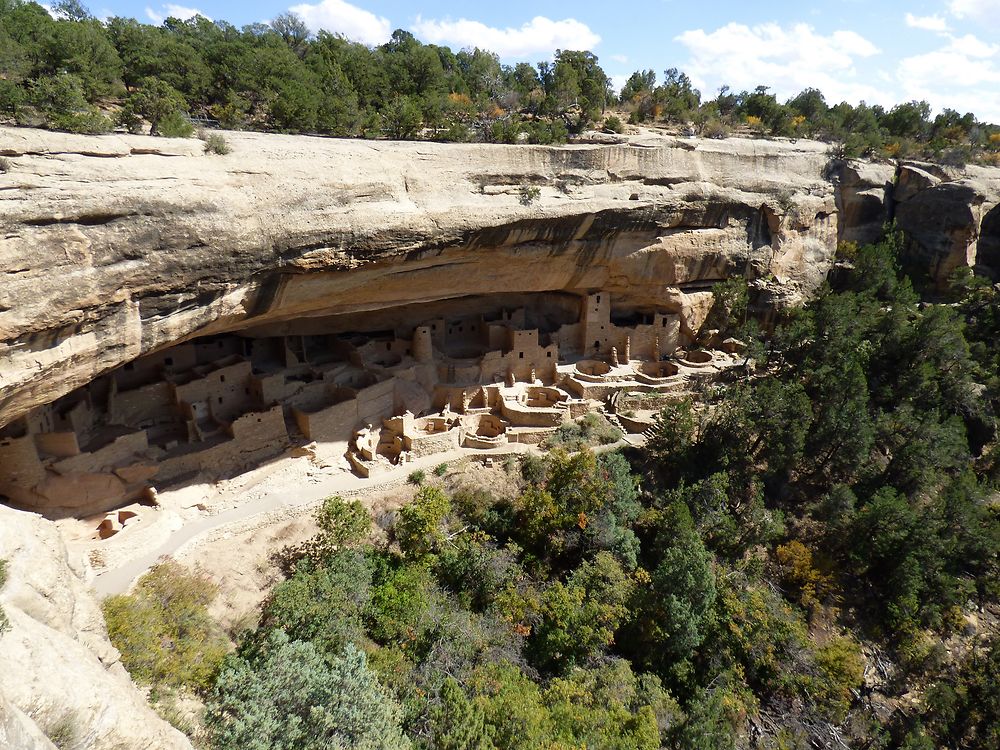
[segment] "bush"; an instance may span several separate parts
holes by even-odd
[[[167,137],[171,137],[186,138],[191,137],[194,132],[194,127],[188,118],[181,111],[176,111],[166,115],[159,121],[158,128],[158,134]]]
[[[426,479],[426,472],[422,470],[415,470],[410,473],[407,479],[408,483],[415,486],[421,486]]]
[[[186,107],[184,98],[174,87],[162,80],[150,77],[142,80],[137,91],[128,97],[119,114],[119,122],[133,133],[141,132],[142,117],[150,122],[150,135],[160,135],[170,137],[189,137],[195,130],[185,115]]]
[[[702,135],[707,138],[716,139],[723,139],[728,137],[730,133],[729,127],[719,119],[709,119],[702,128]]]
[[[535,186],[522,186],[518,192],[520,203],[525,206],[529,206],[541,197],[541,191],[539,187]]]
[[[442,463],[435,467],[434,472],[435,476],[439,477],[443,477],[447,473],[448,467],[447,463]]]
[[[589,446],[606,445],[616,442],[622,438],[622,432],[614,426],[602,415],[591,412],[575,422],[565,423],[543,441],[542,447],[549,450],[560,447],[570,451],[577,451]]]
[[[624,132],[624,124],[621,119],[614,115],[609,115],[604,122],[604,128],[605,132],[608,132],[620,134]]]
[[[345,550],[325,558],[321,564],[315,564],[310,560],[298,566],[292,576],[275,587],[264,607],[258,641],[264,637],[267,631],[281,630],[294,640],[309,641],[325,652],[338,652],[349,642],[361,640],[364,632],[362,617],[371,599],[372,565],[361,551]]]
[[[203,689],[210,685],[228,648],[226,638],[220,627],[209,617],[208,606],[217,594],[216,587],[203,574],[188,571],[175,561],[159,563],[140,579],[133,594],[113,596],[105,600],[102,606],[110,638],[114,646],[121,652],[123,664],[137,681],[157,686]]]
[[[75,710],[37,703],[30,706],[26,712],[29,717],[52,744],[60,750],[73,750],[81,746],[80,718]]]
[[[451,509],[449,498],[440,489],[428,485],[420,486],[412,502],[400,509],[395,529],[395,536],[405,554],[415,556],[427,554],[435,550],[443,538],[441,527],[444,519]]]
[[[202,133],[199,137],[205,142],[204,151],[209,154],[224,155],[231,153],[232,149],[225,138],[220,133],[212,133],[206,134]]]
[[[334,496],[325,499],[316,513],[316,520],[320,530],[320,536],[325,546],[335,549],[339,547],[356,545],[365,539],[371,527],[371,518],[364,506],[356,499],[349,502],[338,496]]]
[[[366,538],[371,528],[371,516],[358,499],[349,502],[336,495],[325,499],[314,515],[320,533],[299,545],[287,546],[272,556],[272,561],[287,575],[293,574],[303,560],[308,559],[314,564],[323,564],[343,548],[355,546]]]
[[[400,730],[401,707],[383,688],[367,665],[365,654],[349,644],[340,656],[328,659],[311,644],[290,640],[282,631],[270,635],[263,658],[253,662],[234,655],[224,664],[207,707],[206,722],[215,750],[269,750],[273,748],[295,748],[299,750],[326,750],[330,748],[351,748],[355,750],[403,750],[411,746]]]

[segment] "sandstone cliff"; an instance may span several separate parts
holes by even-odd
[[[11,171],[0,176],[0,268],[6,281],[0,290],[0,427],[39,403],[46,403],[139,355],[195,335],[237,329],[308,316],[355,314],[407,304],[494,293],[609,290],[623,308],[659,307],[686,313],[689,328],[700,326],[711,283],[738,272],[769,281],[793,300],[821,282],[834,252],[837,230],[834,188],[823,176],[827,158],[823,144],[653,139],[621,144],[558,148],[348,141],[258,134],[229,134],[234,153],[223,157],[202,154],[200,141],[121,136],[88,137],[0,129],[0,153],[13,157]]]
[[[805,141],[703,140],[656,137],[560,148],[357,141],[242,133],[227,134],[234,151],[226,156],[205,155],[199,141],[126,136],[87,137],[19,129],[0,129],[0,151],[12,165],[0,178],[0,426],[136,357],[193,336],[316,316],[359,315],[396,306],[479,295],[606,289],[623,309],[660,308],[679,312],[691,334],[703,323],[713,282],[741,272],[780,301],[795,302],[823,281],[839,239],[870,239],[886,219],[895,215],[938,276],[964,262],[995,270],[1000,252],[1000,170],[939,171],[917,179],[919,167],[901,169],[897,190],[895,168],[853,163],[831,172],[825,144]]]
[[[153,713],[119,662],[119,655],[108,640],[99,606],[82,578],[82,564],[74,565],[54,524],[39,517],[0,506],[0,557],[7,560],[8,581],[0,593],[0,602],[10,621],[11,629],[0,638],[0,746],[14,748],[55,748],[45,736],[61,735],[63,747],[176,749],[191,748],[188,740]]]
[[[894,221],[907,237],[909,253],[917,268],[923,268],[939,285],[944,285],[953,271],[960,266],[972,267],[979,273],[1000,281],[1000,169],[970,166],[963,169],[924,163],[906,162],[896,165],[851,162],[835,165],[831,172],[837,188],[841,240],[865,243],[875,239],[887,221]]]

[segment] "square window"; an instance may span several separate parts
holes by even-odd
[[[524,352],[519,352],[519,359],[523,359],[524,357]]]
[[[552,354],[551,352],[546,352],[546,354],[547,358],[551,358]]]

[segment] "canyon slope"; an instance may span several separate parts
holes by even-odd
[[[660,136],[600,137],[565,148],[344,140],[246,133],[226,133],[233,152],[224,156],[206,154],[201,141],[118,135],[91,137],[0,127],[0,257],[0,444],[17,440],[18,419],[138,359],[200,337],[233,333],[254,337],[341,333],[382,334],[438,317],[463,316],[493,305],[530,306],[536,319],[557,324],[579,300],[603,301],[609,322],[632,325],[643,316],[677,317],[681,344],[703,341],[715,284],[737,275],[749,280],[758,309],[801,303],[821,285],[835,261],[839,243],[873,241],[891,219],[906,232],[911,256],[941,283],[960,265],[1000,279],[1000,170],[830,161],[827,144],[806,141],[704,140]],[[0,680],[0,743],[49,748],[44,723],[71,716],[94,747],[187,747],[186,740],[150,712],[122,669],[85,582],[85,563],[72,560],[51,522],[0,505],[0,557],[9,560],[10,579],[0,596],[13,628],[0,638],[1,661],[14,666]]]

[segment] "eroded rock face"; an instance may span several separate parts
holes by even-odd
[[[34,515],[0,506],[0,557],[7,560],[7,583],[0,592],[0,602],[12,627],[0,639],[0,746],[16,748],[51,748],[45,734],[60,726],[71,727],[76,741],[73,747],[106,748],[191,749],[188,740],[153,713],[119,662],[119,654],[109,642],[98,605],[82,579],[82,565],[74,565],[55,525]]]
[[[620,145],[559,148],[347,141],[259,134],[228,134],[234,153],[224,157],[200,154],[197,142],[126,136],[84,137],[0,128],[0,151],[11,157],[12,169],[0,177],[0,271],[0,426],[138,356],[189,337],[306,317],[362,313],[402,305],[493,293],[608,290],[623,309],[671,309],[692,320],[712,283],[739,272],[771,281],[793,299],[809,293],[823,279],[836,245],[837,223],[833,186],[824,178],[825,145],[737,140],[722,142],[651,138]]]
[[[854,242],[861,245],[873,242],[881,235],[884,226],[891,218],[894,191],[895,167],[891,165],[851,161],[835,164],[831,170],[831,177],[837,188],[836,193],[838,212],[838,240],[846,242]]]
[[[308,318],[384,316],[395,307],[502,293],[585,293],[602,289],[614,295],[619,312],[669,310],[683,318],[686,336],[696,337],[715,282],[739,272],[755,283],[764,299],[787,305],[800,301],[824,279],[839,240],[870,241],[893,216],[907,233],[916,253],[940,279],[962,263],[996,274],[1000,245],[1000,169],[970,168],[964,171],[920,165],[889,166],[849,162],[831,167],[825,143],[739,140],[705,141],[651,136],[564,148],[377,142],[256,134],[227,134],[234,152],[224,157],[203,154],[199,141],[126,136],[85,137],[20,129],[0,129],[0,150],[13,165],[0,179],[0,427],[141,355],[201,335],[278,325]]]

